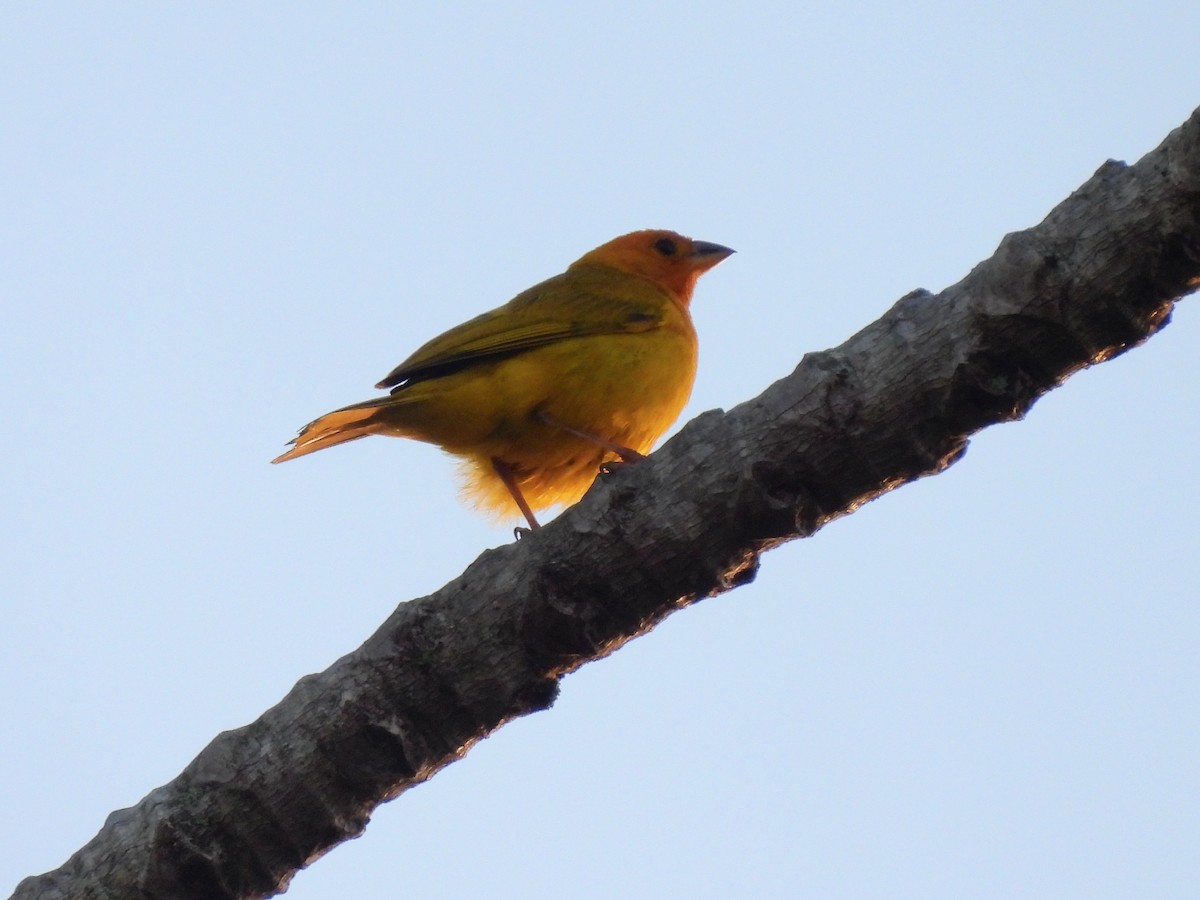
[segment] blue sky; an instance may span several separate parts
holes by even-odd
[[[612,236],[640,227],[669,227],[740,251],[701,281],[693,307],[701,342],[701,367],[686,417],[751,398],[810,351],[838,344],[914,287],[940,290],[990,254],[1005,233],[1033,225],[1108,158],[1136,160],[1200,105],[1195,2],[1033,4],[714,4],[406,8],[400,4],[8,5],[0,12],[0,299],[6,314],[0,368],[9,433],[0,452],[6,626],[1,637],[0,886],[59,865],[116,810],[172,778],[217,732],[250,722],[300,678],[356,647],[399,602],[434,590],[510,533],[457,503],[453,464],[432,447],[375,438],[275,468],[266,463],[315,414],[374,395],[370,386],[431,335],[507,299]],[[1185,300],[1168,328],[1144,347],[1080,375],[1039,402],[1024,421],[983,432],[951,471],[894,492],[816,535],[768,554],[756,583],[684,611],[618,653],[567,678],[555,708],[506,727],[431,781],[378,810],[366,833],[297,875],[288,897],[724,897],[1194,896],[1200,881],[1200,625],[1196,562],[1200,312]]]

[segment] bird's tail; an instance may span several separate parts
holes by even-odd
[[[371,434],[385,433],[390,429],[376,416],[380,409],[390,398],[385,397],[345,407],[326,414],[307,424],[291,442],[294,446],[270,462],[279,463],[332,446],[361,438]]]

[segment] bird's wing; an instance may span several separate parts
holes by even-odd
[[[566,273],[527,290],[502,307],[482,314],[440,335],[427,343],[380,381],[377,387],[402,389],[407,384],[452,373],[474,364],[517,354],[566,339],[604,334],[644,332],[661,326],[671,302],[667,295],[648,283],[636,290],[622,290],[619,295],[603,289],[604,285],[593,287],[581,284]]]

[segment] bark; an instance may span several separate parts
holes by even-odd
[[[1133,167],[1110,161],[1035,228],[1005,236],[994,255],[941,294],[914,291],[837,349],[807,354],[793,373],[730,412],[709,411],[691,422],[647,462],[603,476],[579,505],[522,541],[483,553],[462,575],[433,595],[403,603],[362,646],[321,673],[303,678],[282,701],[251,725],[219,735],[176,779],[109,817],[98,835],[57,870],[21,882],[18,898],[241,898],[269,896],[284,889],[293,873],[364,828],[374,807],[429,777],[509,719],[551,706],[561,675],[611,652],[681,607],[752,580],[762,551],[817,529],[903,483],[944,470],[963,455],[969,435],[985,426],[1020,418],[1036,399],[1074,372],[1139,344],[1167,323],[1174,301],[1200,285],[1200,115],[1199,111]]]

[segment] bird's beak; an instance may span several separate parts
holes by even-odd
[[[693,241],[690,256],[694,262],[695,267],[703,271],[716,265],[734,253],[733,249],[718,244],[701,241]]]

